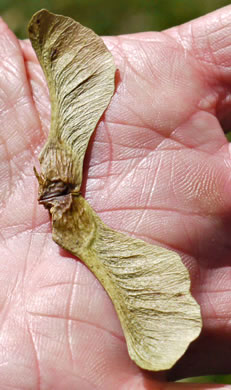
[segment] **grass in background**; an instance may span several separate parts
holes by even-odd
[[[180,24],[224,6],[230,4],[230,1],[224,0],[137,0],[117,0],[113,1],[103,0],[0,0],[0,14],[19,38],[27,38],[27,25],[33,13],[42,8],[46,8],[52,12],[70,16],[78,21],[82,24],[91,28],[100,35],[115,35],[120,34],[154,30],[159,31]],[[209,383],[218,383],[231,384],[231,375],[227,376],[215,376],[210,376],[185,379],[184,382]],[[226,137],[231,141],[231,131]]]
[[[208,376],[203,376],[191,378],[189,378],[182,380],[181,380],[177,382],[190,383],[204,383],[223,384],[231,384],[231,375],[212,375]]]

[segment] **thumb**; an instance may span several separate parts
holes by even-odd
[[[211,95],[206,97],[203,101],[203,105],[200,109],[215,113],[222,125],[224,130],[230,130],[231,126],[231,102],[229,98],[231,77],[231,6],[227,6],[176,28],[167,30],[166,33],[170,35],[182,45],[186,53],[196,59],[201,69],[204,78],[210,88]]]

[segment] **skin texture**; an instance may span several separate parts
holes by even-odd
[[[190,23],[161,33],[145,33],[104,39],[113,54],[119,71],[116,78],[116,92],[106,113],[99,123],[90,144],[85,163],[82,193],[105,222],[112,228],[177,251],[190,271],[193,295],[201,305],[204,325],[202,334],[170,372],[159,375],[152,375],[141,370],[129,359],[122,331],[110,299],[90,271],[80,262],[62,250],[52,240],[48,212],[37,203],[37,183],[32,167],[38,164],[38,155],[48,133],[50,108],[48,90],[40,67],[28,41],[19,42],[2,20],[0,24],[0,177],[1,184],[0,201],[0,242],[2,255],[0,278],[0,389],[49,389],[118,390],[183,389],[181,385],[165,383],[165,379],[173,380],[187,376],[215,373],[228,373],[230,369],[231,325],[231,270],[231,150],[222,130],[231,127],[230,108],[231,60],[231,7],[227,7]]]

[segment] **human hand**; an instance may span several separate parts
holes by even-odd
[[[109,226],[145,240],[177,251],[190,271],[193,295],[201,305],[204,325],[202,333],[171,371],[160,376],[142,371],[130,360],[119,322],[110,299],[95,278],[83,264],[60,249],[52,240],[48,213],[37,202],[37,183],[33,173],[33,165],[37,165],[38,155],[48,132],[50,111],[48,93],[42,71],[29,42],[19,42],[1,21],[0,28],[0,86],[1,154],[0,175],[1,249],[2,257],[0,279],[1,328],[0,343],[0,388],[79,389],[177,389],[178,385],[165,383],[164,380],[209,373],[229,372],[231,339],[230,311],[231,251],[230,241],[231,179],[230,169],[231,165],[230,149],[218,119],[222,120],[225,127],[230,127],[230,110],[231,52],[231,7],[228,7],[188,24],[160,33],[145,33],[105,39],[116,60],[119,71],[117,75],[117,90],[91,141],[85,163],[83,192],[90,203]]]

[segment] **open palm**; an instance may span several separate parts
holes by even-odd
[[[231,6],[188,24],[160,33],[146,33],[105,39],[117,62],[116,92],[106,113],[100,122],[92,139],[85,162],[83,192],[86,198],[109,226],[145,240],[177,251],[190,271],[193,295],[201,305],[204,325],[200,338],[193,343],[185,355],[166,376],[170,379],[216,372],[228,372],[230,367],[231,329],[231,243],[231,150],[217,118],[227,127],[231,124],[230,105],[231,65]],[[19,42],[2,21],[0,27],[0,189],[1,246],[0,289],[1,324],[0,341],[0,389],[90,389],[155,389],[154,378],[140,369],[129,359],[123,334],[112,304],[105,291],[86,267],[52,242],[49,215],[37,202],[37,183],[33,173],[33,165],[38,166],[38,156],[49,129],[49,97],[42,71],[29,42]]]

